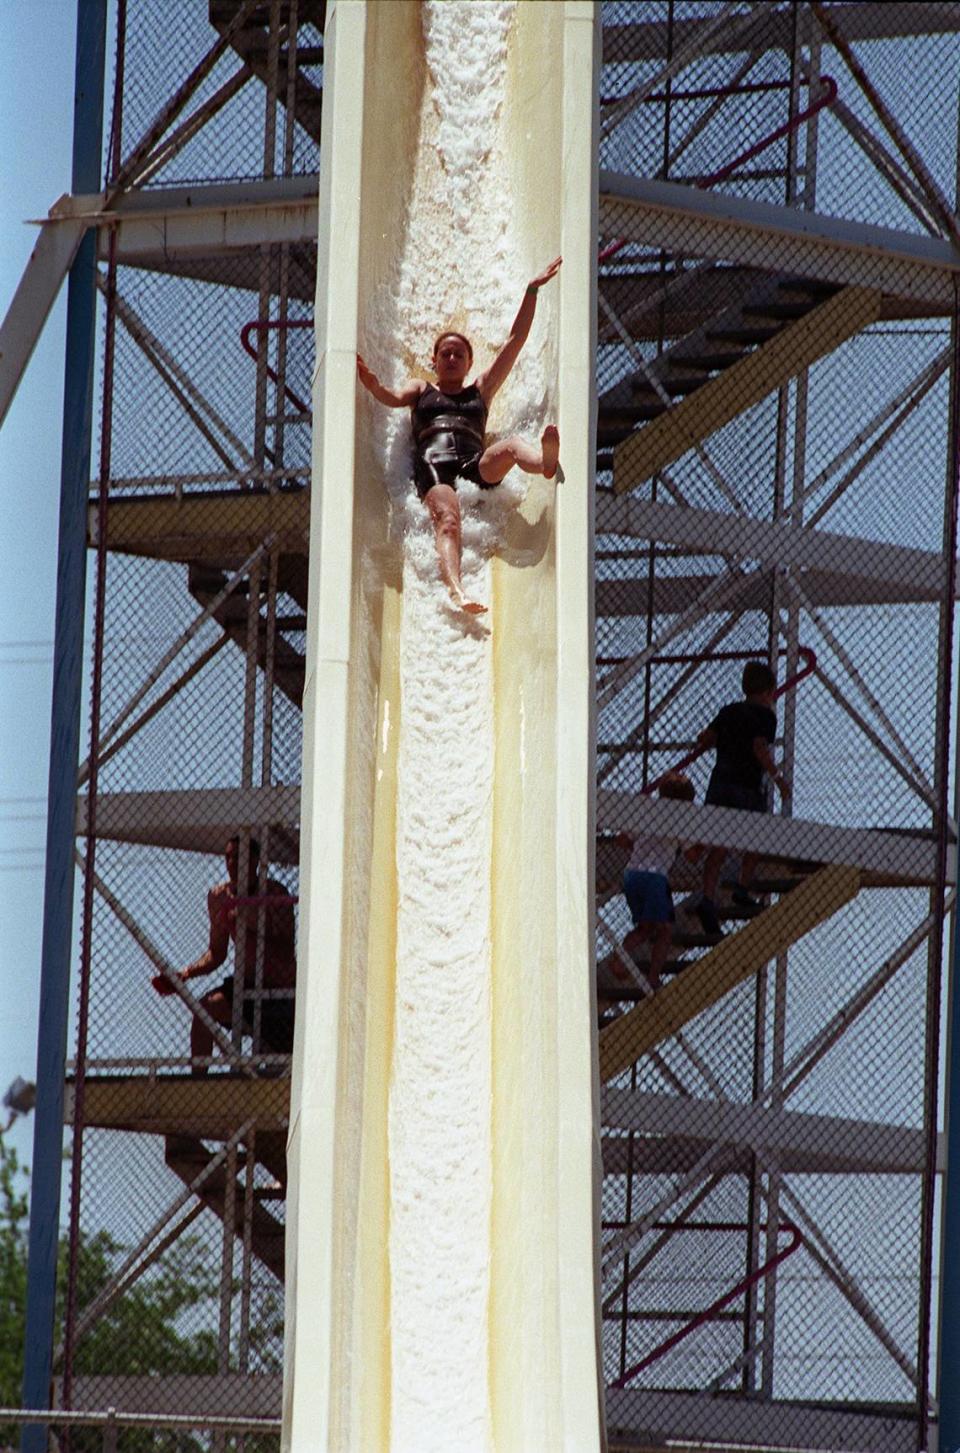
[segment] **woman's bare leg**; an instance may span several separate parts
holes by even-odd
[[[556,472],[559,453],[559,434],[556,426],[548,425],[541,436],[540,448],[530,445],[518,436],[511,436],[488,447],[481,456],[478,467],[481,478],[487,484],[500,483],[512,467],[517,466],[526,472],[552,478]]]
[[[673,938],[673,925],[668,922],[657,924],[652,937],[652,944],[650,960],[647,976],[650,986],[655,990],[660,987],[662,974]]]
[[[207,1012],[217,1023],[227,1026],[232,1025],[232,1005],[221,990],[214,990],[203,996],[200,1002]],[[208,1026],[195,1017],[191,1022],[191,1058],[209,1058],[213,1054],[214,1042],[213,1037]],[[194,1066],[191,1073],[196,1077],[208,1074],[208,1066]]]
[[[464,595],[461,579],[461,519],[459,502],[452,486],[440,483],[433,486],[423,498],[433,523],[441,576],[455,604],[461,609],[471,614],[485,613],[487,606],[468,600]]]

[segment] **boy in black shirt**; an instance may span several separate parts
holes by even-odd
[[[782,797],[789,797],[789,786],[775,765],[770,749],[776,736],[776,716],[772,706],[776,684],[775,675],[765,663],[751,660],[744,668],[741,684],[745,700],[724,705],[697,740],[698,746],[716,750],[716,760],[705,797],[708,804],[764,813],[768,807],[764,773],[777,784]],[[705,860],[702,897],[698,912],[705,931],[712,934],[721,933],[715,901],[719,875],[727,850],[721,846],[710,849]],[[742,857],[739,884],[733,895],[734,902],[742,906],[757,906],[748,889],[758,856],[748,853]]]

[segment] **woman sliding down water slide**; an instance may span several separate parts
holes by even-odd
[[[357,354],[358,379],[378,401],[390,407],[411,408],[415,458],[414,477],[419,498],[427,505],[433,523],[441,576],[457,608],[472,614],[484,613],[487,607],[464,596],[461,580],[461,515],[454,482],[461,477],[484,488],[497,486],[515,464],[526,472],[552,478],[557,472],[559,436],[556,426],[548,425],[542,433],[539,450],[514,435],[484,448],[486,420],[491,401],[508,376],[529,333],[534,316],[538,290],[556,274],[563,260],[558,257],[528,284],[508,338],[489,367],[465,388],[464,381],[474,359],[470,340],[456,332],[443,332],[433,345],[433,363],[437,384],[412,379],[397,392],[385,387]]]

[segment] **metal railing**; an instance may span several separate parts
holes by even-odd
[[[790,1234],[790,1242],[696,1315],[610,1384],[615,1389],[624,1389],[632,1379],[661,1358],[701,1327],[716,1319],[729,1304],[774,1273],[803,1243],[803,1235],[795,1224],[783,1219],[776,1230]],[[731,1231],[747,1231],[750,1227],[742,1223],[692,1223],[673,1226],[653,1228],[676,1232]],[[610,1229],[623,1224],[610,1222],[603,1224]]]
[[[703,654],[666,654],[652,657],[648,664],[684,664],[695,665],[710,661],[755,659],[756,653],[738,651]],[[776,700],[814,674],[817,668],[817,656],[812,647],[798,646],[797,653],[804,662],[803,667],[785,680],[774,692],[772,699]],[[669,767],[640,790],[640,795],[652,795],[667,776],[684,770],[711,748],[704,747],[695,748]],[[621,757],[636,749],[635,743],[628,741],[619,748],[617,752],[609,754],[608,767]],[[616,665],[630,659],[629,657],[609,657],[601,656],[597,658],[597,665]]]
[[[676,179],[690,184],[700,189],[706,189],[730,178],[739,167],[778,141],[785,138],[816,117],[822,109],[835,106],[838,98],[838,88],[835,78],[824,73],[819,78],[823,86],[822,92],[808,106],[718,170],[703,176]],[[630,239],[620,238],[609,244],[598,253],[598,264],[606,262],[624,247]],[[717,88],[675,94],[674,99],[679,99],[681,94],[691,96],[732,95],[742,88],[732,87],[727,89]],[[767,86],[755,86],[744,89],[771,89],[782,84],[769,82]],[[601,98],[601,106],[625,99],[619,98]],[[647,100],[658,99],[651,96]]]
[[[311,329],[315,326],[313,320],[250,320],[240,331],[240,341],[243,348],[256,363],[260,362],[259,343],[256,347],[251,341],[252,335],[274,331],[285,331]],[[284,382],[282,386],[284,394],[300,413],[312,419],[310,405],[304,401]],[[275,385],[280,386],[281,380],[276,370],[267,362],[264,367],[267,375]]]
[[[89,1427],[103,1429],[102,1453],[117,1453],[119,1431],[123,1428],[133,1428],[150,1431],[191,1431],[238,1435],[257,1434],[278,1437],[281,1430],[280,1419],[248,1417],[198,1416],[125,1412],[110,1407],[101,1411],[6,1408],[0,1408],[0,1423],[54,1428]]]

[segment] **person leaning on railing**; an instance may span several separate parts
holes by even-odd
[[[254,985],[259,917],[264,919],[262,988],[268,990],[294,990],[296,975],[294,904],[285,886],[273,879],[261,880],[259,872],[260,845],[251,838],[246,898],[267,900],[263,910],[256,901],[245,907],[243,1021],[246,1034],[254,1031],[255,997],[249,992]],[[209,941],[207,950],[178,974],[183,984],[213,972],[225,962],[231,941],[236,945],[238,912],[244,907],[238,896],[239,836],[232,837],[224,847],[228,879],[208,892]],[[292,1052],[294,1004],[293,996],[260,1000],[260,1042],[255,1051]],[[229,1027],[233,1022],[235,975],[230,975],[198,1000],[207,1014],[219,1024]],[[191,1024],[190,1049],[194,1061],[211,1057],[214,1043],[209,1027],[195,1016]],[[152,979],[153,988],[162,996],[176,992],[174,986],[164,974]],[[194,1074],[205,1074],[208,1066],[194,1064]],[[275,906],[268,900],[278,898]]]
[[[789,783],[775,764],[771,751],[776,735],[776,714],[773,708],[776,685],[775,673],[762,661],[748,661],[742,673],[743,700],[725,704],[697,738],[697,748],[716,750],[716,760],[705,797],[705,804],[758,812],[769,811],[765,775],[775,783],[783,798],[790,797]],[[728,849],[720,846],[710,848],[704,862],[703,889],[698,911],[705,933],[722,934],[715,903],[720,871]],[[739,881],[732,898],[739,907],[759,907],[749,890],[759,856],[754,853],[745,853],[741,860]]]

